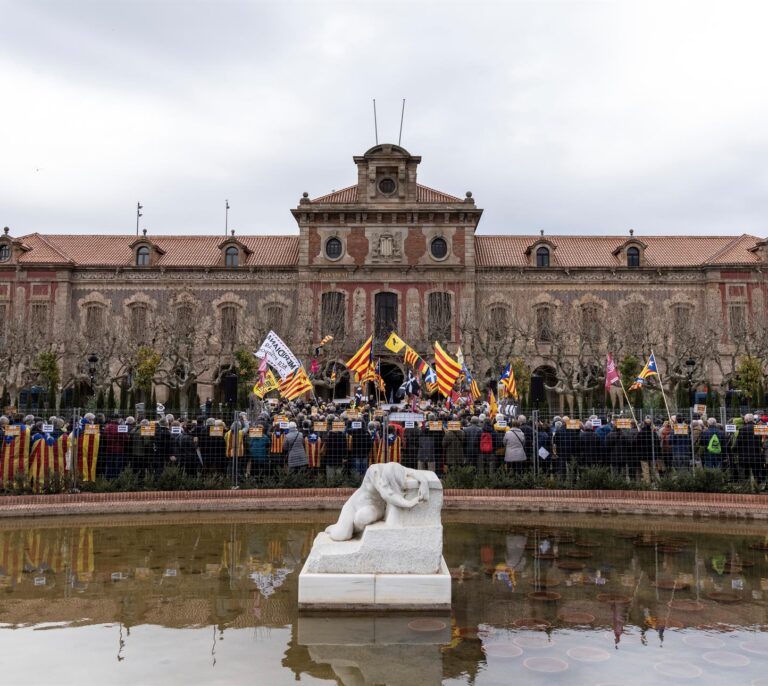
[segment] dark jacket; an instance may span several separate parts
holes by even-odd
[[[472,465],[477,465],[480,455],[480,438],[483,431],[479,424],[471,424],[463,429],[465,439],[464,448],[465,457],[468,463]]]
[[[442,445],[445,455],[445,463],[449,466],[457,466],[464,463],[464,458],[463,433],[460,431],[445,431],[443,438]]]

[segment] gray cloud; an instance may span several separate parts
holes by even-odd
[[[371,99],[377,97],[381,140],[396,140],[401,97],[407,98],[403,146],[422,157],[420,182],[459,195],[470,189],[485,212],[480,229],[487,232],[624,233],[630,226],[642,233],[766,233],[768,174],[765,170],[768,103],[762,71],[768,60],[768,45],[762,37],[768,11],[761,3],[717,2],[610,3],[606,2],[282,2],[36,1],[0,3],[0,90],[4,95],[0,118],[0,222],[17,234],[29,232],[131,232],[137,199],[145,205],[145,225],[157,233],[201,233],[222,231],[224,198],[231,200],[231,225],[245,233],[283,233],[295,229],[289,212],[305,189],[315,196],[354,183],[352,157],[374,144]]]

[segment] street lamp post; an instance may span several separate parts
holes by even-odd
[[[93,385],[96,372],[96,366],[98,362],[98,358],[96,354],[92,353],[87,357],[89,377],[92,392],[94,390]]]
[[[693,379],[694,370],[696,365],[696,360],[690,356],[685,362],[686,370],[686,374],[688,383],[689,397],[689,406],[693,408],[694,402]]]

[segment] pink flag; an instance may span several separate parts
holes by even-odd
[[[620,381],[620,378],[618,374],[616,369],[615,364],[610,353],[608,353],[607,358],[607,362],[605,384],[605,391],[609,390],[611,386],[615,383]]]
[[[317,374],[320,368],[319,365],[317,358],[313,358],[311,362],[310,369],[310,373],[315,374]]]
[[[259,370],[259,381],[262,386],[265,384],[266,376],[268,369],[267,354],[262,359],[259,365],[258,372]]]

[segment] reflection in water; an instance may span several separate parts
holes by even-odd
[[[607,520],[568,517],[568,528],[556,519],[489,518],[486,523],[448,523],[445,528],[445,556],[454,578],[452,616],[295,616],[298,573],[316,535],[326,524],[322,515],[297,522],[276,514],[276,522],[204,518],[194,524],[176,520],[118,519],[114,526],[68,525],[64,522],[4,523],[0,528],[0,624],[5,628],[2,664],[6,683],[83,683],[83,673],[69,669],[68,653],[74,653],[87,637],[95,657],[90,667],[92,680],[107,683],[166,683],[169,678],[195,683],[288,683],[296,680],[354,685],[371,684],[508,683],[511,671],[524,674],[525,683],[657,683],[659,679],[718,684],[737,675],[739,682],[750,683],[767,662],[768,540],[763,529],[714,522],[705,528],[674,523],[678,531],[638,528],[643,522]],[[34,656],[51,654],[31,672],[26,667]]]

